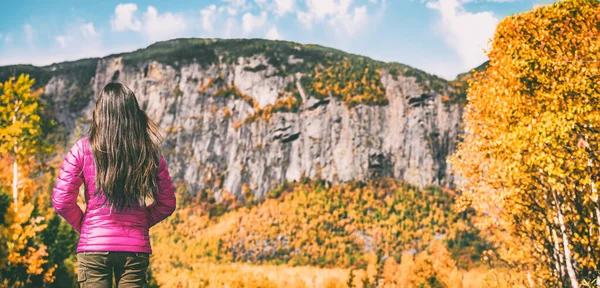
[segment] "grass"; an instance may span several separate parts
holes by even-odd
[[[344,283],[347,281],[348,274],[348,270],[344,269],[322,269],[314,267],[294,267],[267,265],[255,265],[238,263],[226,264],[218,264],[202,261],[198,261],[190,267],[182,268],[168,268],[164,270],[155,270],[153,276],[157,283],[162,287],[286,287],[290,288],[311,287],[345,287]]]
[[[153,254],[150,266],[152,278],[150,283],[155,287],[179,287],[183,288],[200,287],[235,287],[258,288],[278,287],[295,288],[344,288],[348,287],[359,288],[365,288],[365,281],[370,273],[374,273],[373,268],[352,270],[339,268],[322,268],[307,266],[300,266],[292,267],[284,265],[259,265],[244,263],[230,263],[220,264],[199,260],[189,267],[156,267],[154,258],[159,255]],[[497,269],[475,268],[468,271],[463,271],[453,282],[437,283],[430,283],[426,281],[419,281],[419,275],[406,266],[414,264],[408,262],[407,265],[395,267],[388,265],[382,268],[383,274],[379,281],[383,288],[412,287],[450,287],[467,288],[490,287],[516,287],[523,288],[528,287],[517,280],[513,272],[505,269]],[[348,281],[351,276],[353,281]],[[520,274],[516,277],[524,277]]]

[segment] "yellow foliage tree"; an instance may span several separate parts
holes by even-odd
[[[591,0],[569,0],[538,8],[526,13],[510,16],[499,23],[488,55],[490,60],[487,70],[475,74],[468,91],[468,104],[465,110],[465,136],[452,160],[457,172],[464,180],[462,187],[462,201],[465,207],[473,207],[480,215],[478,225],[496,245],[498,261],[528,273],[527,286],[579,287],[583,280],[599,279],[600,275],[600,214],[597,189],[600,164],[597,153],[600,143],[600,88],[599,84],[600,52],[600,2]]]
[[[30,286],[34,283],[48,283],[54,280],[52,274],[56,267],[46,267],[47,257],[46,246],[38,241],[38,233],[45,229],[44,217],[38,215],[33,198],[33,193],[37,188],[37,184],[32,180],[31,173],[37,170],[34,156],[50,149],[42,140],[42,121],[40,117],[40,100],[41,90],[31,92],[34,81],[27,75],[20,75],[17,80],[13,77],[0,85],[0,209],[0,287],[15,287]],[[13,202],[9,205],[8,189],[12,185]]]
[[[19,185],[21,198],[18,209],[14,209],[7,191],[5,183],[9,183],[13,175],[6,157],[0,161],[0,202],[5,202],[6,206],[0,203],[0,252],[0,287],[19,287],[30,286],[34,283],[49,283],[54,281],[53,273],[56,267],[46,267],[48,253],[45,245],[38,240],[40,232],[46,228],[45,218],[41,216],[36,216],[36,207],[32,200],[33,194],[37,187],[36,183],[29,177],[29,171],[33,170],[30,163],[21,164],[20,175],[22,177]]]
[[[43,148],[41,139],[42,133],[41,124],[39,98],[43,91],[40,89],[32,92],[32,87],[35,81],[27,75],[21,74],[15,83],[13,76],[4,83],[0,83],[0,153],[13,157],[13,178],[12,187],[13,193],[14,209],[18,209],[18,187],[19,183],[18,174],[18,162],[28,158],[37,152],[38,149]]]

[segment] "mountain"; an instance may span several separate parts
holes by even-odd
[[[110,81],[121,81],[135,91],[140,104],[165,132],[163,147],[173,179],[181,180],[193,194],[209,188],[219,200],[225,191],[238,196],[244,193],[253,193],[256,199],[263,198],[267,192],[286,182],[317,178],[334,183],[390,177],[421,187],[432,185],[454,186],[455,178],[446,159],[455,149],[461,129],[461,119],[465,101],[464,84],[460,80],[448,81],[403,64],[378,62],[372,59],[317,45],[304,45],[291,42],[253,39],[176,39],[157,43],[137,51],[40,67],[21,65],[0,67],[0,80],[26,72],[36,79],[38,87],[43,87],[48,117],[57,120],[70,145],[88,129],[97,93]]]

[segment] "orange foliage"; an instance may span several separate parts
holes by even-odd
[[[465,138],[453,160],[453,165],[463,180],[462,201],[465,207],[473,207],[478,213],[478,225],[483,228],[497,249],[495,262],[506,263],[518,271],[525,271],[530,275],[530,286],[550,286],[579,287],[583,281],[600,278],[600,204],[597,188],[600,183],[600,162],[597,155],[600,145],[600,88],[598,79],[600,68],[600,25],[600,1],[568,0],[541,7],[530,12],[509,16],[498,25],[488,56],[490,60],[487,70],[475,74],[468,91],[468,104],[465,109]]]

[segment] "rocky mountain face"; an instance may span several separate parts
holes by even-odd
[[[218,199],[225,190],[238,196],[252,192],[255,198],[262,198],[270,190],[286,182],[298,181],[304,177],[324,179],[334,183],[355,180],[363,181],[376,177],[393,177],[421,187],[431,184],[453,186],[455,181],[446,158],[455,150],[461,127],[462,104],[452,83],[401,64],[385,63],[319,46],[261,40],[225,40],[179,39],[160,43],[134,52],[41,67],[25,66],[0,67],[0,80],[21,73],[30,73],[45,90],[44,97],[51,115],[68,133],[71,144],[87,130],[97,95],[104,85],[112,81],[121,81],[136,93],[139,103],[164,131],[165,140],[163,146],[173,179],[183,181],[193,194],[208,188]],[[331,92],[317,97],[306,85],[308,79],[318,77],[317,69],[338,65],[345,60],[378,70],[374,77],[385,93],[386,102],[374,104],[367,101],[350,104],[344,98]],[[292,108],[278,109],[287,100],[294,104]],[[343,73],[338,73],[339,79],[345,79]]]

